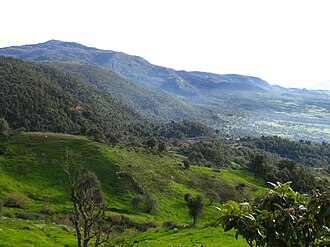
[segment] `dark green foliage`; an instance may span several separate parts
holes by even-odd
[[[97,90],[91,86],[87,85],[70,75],[59,71],[49,66],[33,63],[5,57],[0,57],[0,115],[5,118],[13,129],[24,127],[28,131],[43,131],[58,132],[79,133],[83,128],[99,130],[103,133],[112,133],[115,135],[120,133],[125,136],[146,136],[150,134],[149,124],[147,120],[133,110],[112,97],[109,93],[104,93]]]
[[[146,146],[149,148],[153,149],[157,144],[157,141],[155,137],[150,137],[146,142]]]
[[[188,159],[184,159],[183,162],[183,166],[184,164],[185,169],[189,169],[190,167],[190,161]]]
[[[250,146],[246,144],[246,139],[243,142],[241,146],[239,142],[234,144],[214,139],[208,139],[210,140],[199,141],[187,146],[183,146],[180,151],[187,156],[189,161],[199,165],[226,168],[246,168],[252,172],[257,176],[271,182],[285,182],[292,181],[292,188],[300,192],[311,192],[314,188],[319,188],[323,190],[329,186],[327,179],[316,179],[316,173],[311,169],[305,167],[293,160],[285,159],[277,154],[270,153]],[[265,138],[264,141],[265,145],[270,142],[271,138]],[[327,154],[326,153],[320,154],[320,161],[322,156]],[[298,150],[292,149],[293,154]],[[293,145],[293,147],[299,147],[299,145]],[[234,161],[237,165],[233,165]],[[324,142],[322,145],[325,146]]]
[[[205,141],[198,141],[191,145],[182,147],[180,151],[188,157],[190,162],[198,165],[202,164],[207,166],[220,167],[231,167],[233,161],[238,163],[243,166],[245,166],[247,162],[246,157],[250,155],[252,150],[247,148],[243,147],[236,148],[235,146],[228,144],[222,141],[215,141],[214,139],[210,139]]]
[[[20,212],[16,212],[15,214],[15,218],[23,219],[28,220],[41,220],[45,221],[46,219],[43,215],[39,214],[32,213]]]
[[[181,139],[195,137],[214,137],[217,135],[215,131],[215,130],[200,123],[184,120],[185,121],[175,122],[171,122],[163,125],[159,125],[154,128],[154,133],[158,136],[168,138],[174,138]]]
[[[145,195],[139,195],[132,198],[131,202],[134,210],[137,211],[142,211],[147,213],[151,213],[152,211],[156,206],[156,202],[154,198],[151,195],[147,194]]]
[[[325,167],[330,166],[330,144],[326,142],[318,143],[312,143],[309,141],[292,141],[275,136],[264,136],[260,138],[246,137],[241,139],[243,145],[254,148],[258,148],[269,152],[278,154],[285,158],[291,159],[296,161],[306,166],[315,167]]]
[[[266,162],[266,158],[264,155],[260,154],[254,154],[251,156],[251,160],[248,164],[248,166],[249,170],[256,174],[256,175],[261,176],[265,176],[267,172],[267,170],[266,166],[267,166]]]
[[[315,192],[313,196],[309,198],[300,195],[291,189],[289,183],[284,184],[278,183],[273,185],[273,189],[269,191],[265,197],[257,205],[252,206],[247,203],[239,204],[233,201],[227,202],[221,209],[221,217],[219,223],[224,227],[225,231],[235,229],[237,233],[236,236],[241,235],[245,238],[249,246],[267,246],[271,247],[284,246],[327,246],[330,242],[330,210],[330,196],[329,192],[323,193]]]
[[[202,216],[204,208],[204,206],[203,197],[200,195],[193,197],[189,195],[185,195],[184,198],[188,207],[189,211],[189,215],[193,217],[193,225],[196,226],[197,224],[198,218]]]
[[[144,199],[145,207],[145,212],[147,213],[151,213],[156,206],[156,201],[150,194],[146,194]]]
[[[152,134],[156,137],[169,138],[181,138],[187,136],[211,135],[214,131],[204,125],[187,121],[165,124],[150,120],[112,96],[109,92],[104,92],[92,85],[86,83],[73,75],[55,69],[49,65],[27,62],[7,57],[0,57],[0,116],[4,117],[13,129],[24,128],[29,131],[56,132],[89,135],[96,140],[100,141],[108,137],[111,144],[115,144],[119,141],[130,142],[141,141]],[[7,133],[5,124],[2,133]]]
[[[98,129],[91,129],[85,134],[90,137],[96,141],[106,140],[105,139],[105,137],[102,131]]]
[[[142,204],[144,200],[143,196],[139,195],[134,197],[133,197],[131,201],[133,209],[136,211],[139,209],[139,205],[141,202]]]
[[[159,143],[158,146],[158,151],[161,153],[166,151],[167,147],[165,142],[163,141]]]
[[[125,229],[132,228],[130,229],[135,229],[139,231],[144,232],[150,228],[152,228],[156,227],[156,224],[155,223],[151,221],[143,223],[135,221],[126,216],[120,214],[116,214],[109,217],[109,222],[114,226],[112,229],[117,232],[119,232],[121,233],[125,231]]]
[[[278,181],[284,183],[292,180],[292,188],[300,192],[310,192],[316,188],[320,188],[323,190],[327,188],[328,184],[327,180],[316,180],[315,175],[312,171],[298,164],[294,161],[286,159],[283,159],[274,164],[267,163],[265,155],[259,154],[255,154],[251,156],[251,160],[248,164],[248,169],[252,172],[258,176],[263,178],[267,181],[272,182]]]

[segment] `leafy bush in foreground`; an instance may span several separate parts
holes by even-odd
[[[330,242],[330,193],[328,192],[322,194],[318,191],[310,198],[300,195],[291,189],[290,183],[283,184],[279,183],[277,185],[273,184],[273,188],[258,205],[252,206],[247,203],[238,204],[233,201],[228,201],[221,209],[221,217],[219,223],[223,226],[225,231],[236,229],[236,238],[241,234],[250,246],[267,246],[271,247],[280,246],[329,246]]]

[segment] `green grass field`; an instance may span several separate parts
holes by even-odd
[[[84,137],[60,134],[40,133],[26,133],[14,137],[0,145],[6,149],[0,157],[0,198],[6,200],[7,196],[13,192],[18,192],[24,195],[27,199],[25,208],[2,207],[1,215],[9,215],[13,216],[17,213],[41,214],[42,209],[46,206],[54,212],[51,216],[43,215],[48,221],[44,222],[28,221],[14,218],[2,217],[0,221],[0,246],[17,246],[18,242],[22,246],[62,246],[74,244],[74,231],[52,223],[73,209],[69,200],[70,183],[66,170],[70,171],[72,176],[78,176],[77,168],[92,171],[96,174],[100,181],[108,203],[111,210],[110,215],[119,214],[128,217],[133,221],[142,223],[151,222],[158,228],[139,233],[136,229],[132,228],[116,234],[115,243],[120,246],[131,246],[129,244],[136,246],[176,246],[180,245],[189,246],[197,246],[202,243],[206,246],[243,246],[244,240],[236,241],[232,233],[223,233],[220,228],[201,227],[213,223],[219,216],[213,206],[218,204],[206,198],[204,216],[200,219],[198,228],[183,228],[176,232],[161,227],[164,222],[173,221],[180,225],[188,225],[193,223],[182,195],[189,193],[193,195],[201,194],[206,196],[215,192],[221,195],[221,201],[233,197],[241,201],[251,200],[265,191],[266,185],[263,181],[252,176],[249,172],[241,170],[226,170],[216,171],[206,167],[191,166],[189,170],[178,164],[182,162],[182,157],[169,152],[161,155],[156,152],[139,147],[132,147],[120,146],[113,148],[101,143],[94,142]],[[152,196],[155,202],[155,206],[151,213],[146,213],[141,210],[135,210],[131,204],[132,198],[142,193]],[[240,185],[245,185],[240,190],[236,187]]]

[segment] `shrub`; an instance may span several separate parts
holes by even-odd
[[[172,221],[167,221],[163,223],[163,227],[165,227],[171,229],[178,228],[179,226],[180,225],[176,222]]]
[[[17,212],[16,214],[15,212],[15,217],[18,218],[28,220],[45,220],[45,217],[43,215],[39,214],[35,214],[23,212]]]
[[[134,210],[139,210],[143,211],[147,213],[151,213],[151,211],[155,208],[157,203],[156,202],[150,195],[147,194],[144,196],[139,195],[133,198],[132,198],[131,202]]]
[[[11,213],[10,212],[6,212],[4,215],[5,217],[12,218],[13,217]]]
[[[43,207],[41,208],[40,213],[50,215],[54,214],[54,211],[51,207],[49,203],[44,203]]]
[[[28,198],[27,197],[27,196],[22,193],[18,192],[12,192],[7,196],[7,200],[6,198],[4,205],[9,207],[26,208]]]
[[[156,221],[154,220],[150,220],[152,221],[148,221],[146,224],[147,227],[150,228],[156,228],[158,225]]]
[[[134,210],[138,210],[139,206],[139,204],[143,202],[144,200],[142,196],[139,195],[137,196],[133,198],[132,198],[131,202]]]
[[[190,163],[188,159],[184,159],[183,162],[183,166],[184,164],[185,169],[189,169],[190,167]]]
[[[145,202],[145,212],[147,213],[151,213],[151,212],[156,206],[156,202],[151,196],[147,194],[145,197],[144,204]]]
[[[0,155],[2,155],[6,152],[7,148],[8,147],[4,145],[0,145]]]

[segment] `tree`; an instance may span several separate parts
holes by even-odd
[[[190,167],[190,163],[188,159],[184,159],[183,162],[183,166],[184,164],[185,169],[189,169]]]
[[[225,231],[236,229],[236,238],[241,235],[245,238],[249,246],[267,246],[271,247],[282,246],[329,246],[330,242],[330,192],[322,193],[316,191],[313,196],[309,198],[305,195],[301,196],[290,187],[290,183],[281,184],[281,183],[273,184],[273,189],[269,191],[260,203],[255,206],[251,206],[247,203],[238,204],[233,201],[228,201],[221,209],[221,216],[219,222],[224,228]]]
[[[157,141],[155,137],[150,137],[147,141],[146,143],[147,147],[152,149],[157,145]]]
[[[192,197],[188,194],[186,194],[185,193],[184,198],[187,204],[189,211],[189,215],[192,216],[194,221],[193,224],[195,227],[197,224],[198,218],[203,215],[204,205],[203,198],[201,195],[195,196],[197,197]]]
[[[0,139],[6,139],[9,135],[9,125],[7,121],[3,118],[0,118]]]
[[[262,154],[254,154],[252,155],[251,156],[251,160],[248,164],[250,171],[257,175],[263,176],[266,174],[267,168],[266,157]]]
[[[91,128],[93,129],[88,130],[88,136],[94,139],[94,140],[99,142],[105,139],[105,137],[102,131],[99,129]]]
[[[70,198],[73,203],[74,209],[71,219],[74,225],[77,235],[77,239],[78,247],[87,247],[89,242],[93,238],[95,238],[95,245],[93,246],[98,246],[103,243],[107,241],[109,237],[110,229],[107,224],[105,214],[107,208],[101,188],[100,183],[95,174],[91,172],[87,172],[79,177],[71,186],[71,191]]]
[[[167,149],[166,144],[165,142],[160,142],[158,146],[158,151],[161,153],[165,151],[166,151],[166,147]]]

